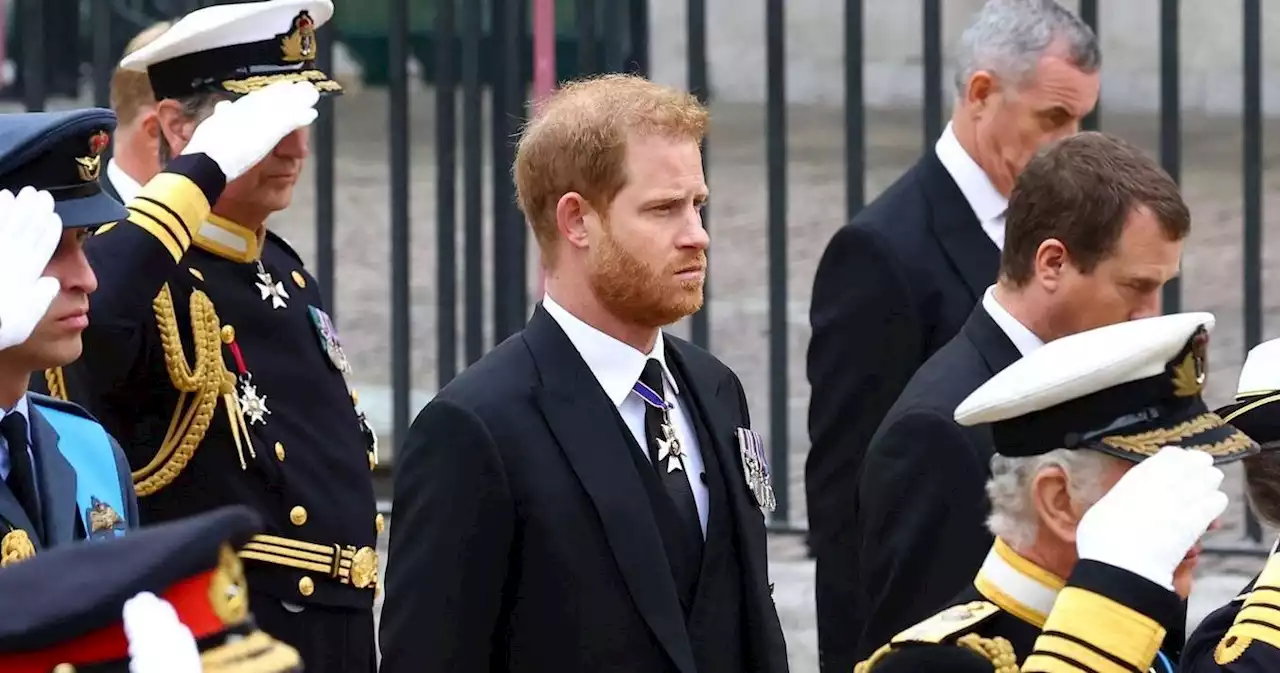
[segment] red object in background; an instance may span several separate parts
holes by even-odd
[[[548,95],[554,90],[556,83],[555,49],[556,45],[555,18],[555,0],[533,0],[533,47],[534,57],[533,88],[533,104],[535,108]],[[545,270],[539,262],[539,269],[536,293],[536,301],[540,301],[545,291]]]

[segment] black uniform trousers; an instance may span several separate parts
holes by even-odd
[[[278,598],[250,590],[250,608],[255,621],[260,629],[298,650],[306,671],[349,671],[353,673],[374,673],[377,665],[373,615],[371,611],[332,607],[314,604],[307,604],[301,612],[291,612]]]

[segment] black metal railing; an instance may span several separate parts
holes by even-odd
[[[526,228],[516,207],[509,173],[515,136],[528,111],[527,88],[531,72],[530,0],[380,0],[389,6],[385,35],[387,51],[391,308],[390,354],[393,390],[393,441],[402,436],[411,419],[410,236],[410,139],[427,128],[410,128],[408,57],[417,41],[411,9],[431,8],[430,77],[435,87],[436,240],[437,384],[442,387],[458,373],[459,359],[467,365],[524,324],[529,306]],[[741,3],[741,11],[761,11],[766,25],[766,150],[768,270],[769,381],[768,392],[772,467],[778,505],[771,522],[775,532],[804,532],[803,522],[793,521],[788,457],[794,448],[789,438],[787,330],[787,126],[784,0]],[[1243,0],[1243,255],[1244,347],[1250,348],[1262,339],[1262,9],[1260,0]],[[646,0],[557,0],[573,7],[571,35],[559,35],[560,41],[576,49],[572,63],[558,69],[563,76],[615,71],[649,72],[649,30]],[[81,59],[92,64],[93,104],[107,106],[109,75],[126,38],[152,21],[215,2],[208,0],[86,0],[89,33]],[[867,201],[866,106],[864,96],[864,1],[844,0],[846,217],[852,218]],[[337,317],[335,263],[335,126],[331,101],[325,101],[315,129],[316,271],[332,313]],[[1160,82],[1158,151],[1161,164],[1176,179],[1181,179],[1182,143],[1179,79],[1179,1],[1161,0],[1158,21]],[[944,125],[942,1],[921,0],[924,59],[922,143],[930,148]],[[52,40],[42,30],[20,30],[21,99],[28,110],[44,110]],[[708,72],[706,0],[687,0],[687,87],[709,104],[715,91]],[[485,164],[491,169],[489,198],[493,259],[491,279],[492,314],[485,315]],[[1246,508],[1246,533],[1241,545],[1215,546],[1207,551],[1232,554],[1263,553],[1259,522]],[[21,26],[49,26],[47,0],[17,0],[15,19]],[[710,302],[691,319],[691,339],[710,348]],[[325,68],[333,65],[333,38],[342,28],[331,23],[322,30],[320,60]],[[1182,288],[1176,279],[1164,288],[1164,309],[1171,312],[1181,308]],[[1079,0],[1080,16],[1100,33],[1098,0]],[[1085,128],[1102,128],[1101,105],[1085,120]],[[490,127],[483,128],[485,90],[491,102]],[[709,144],[704,158],[708,175],[714,170]],[[704,215],[706,227],[715,226],[711,208]],[[492,337],[486,340],[485,323],[492,324]]]

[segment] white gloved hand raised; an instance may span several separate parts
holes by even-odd
[[[50,193],[27,186],[20,190],[17,196],[8,190],[0,190],[0,351],[26,341],[58,293],[61,285],[56,278],[41,277],[58,246],[62,233],[62,221],[54,210],[54,201]]]
[[[123,625],[129,645],[130,663],[130,673],[199,673],[203,669],[197,644],[189,628],[181,622],[171,604],[149,592],[141,592],[125,602],[123,609]]]
[[[1156,454],[1130,469],[1113,488],[1085,513],[1077,528],[1077,549],[1080,560],[1091,559],[1129,571],[1173,591],[1173,573],[1186,554],[1227,506],[1229,498],[1219,488],[1224,476],[1207,453],[1165,446]]]
[[[314,107],[319,99],[319,91],[309,82],[277,82],[252,92],[234,101],[222,101],[217,103],[212,114],[198,125],[182,154],[204,153],[218,164],[228,182],[240,177],[269,154],[284,137],[296,130],[310,125],[319,114]]]

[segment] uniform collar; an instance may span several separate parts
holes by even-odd
[[[621,406],[638,380],[648,359],[657,359],[661,364],[667,384],[674,393],[678,394],[678,388],[664,356],[664,336],[660,333],[651,352],[646,354],[602,332],[583,321],[558,304],[548,293],[542,300],[543,307],[562,329],[591,371],[612,403],[617,407]]]
[[[1043,627],[1058,594],[1065,585],[1065,581],[1020,555],[998,537],[987,556],[974,581],[975,588],[988,600],[1012,615],[1039,628]]]
[[[239,262],[246,263],[257,261],[260,256],[262,238],[261,234],[227,219],[211,213],[193,237],[193,244],[215,255]]]

